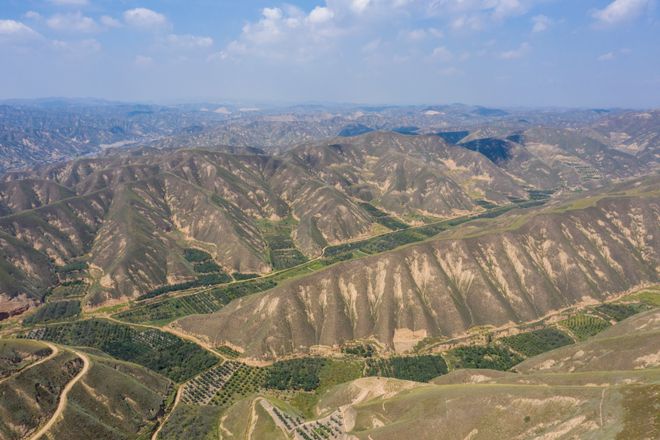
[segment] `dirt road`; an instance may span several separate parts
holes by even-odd
[[[90,363],[89,359],[86,355],[74,350],[72,351],[83,360],[83,367],[79,373],[70,381],[66,385],[61,393],[57,409],[49,420],[40,430],[30,437],[30,440],[36,440],[42,437],[55,424],[66,408],[68,394],[76,383],[87,373],[90,367]]]

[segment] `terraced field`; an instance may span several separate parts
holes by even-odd
[[[268,246],[269,258],[274,270],[279,271],[305,263],[308,259],[297,248],[293,240],[292,235],[293,231],[298,224],[291,216],[286,219],[279,221],[271,221],[263,220],[259,222],[259,227]]]
[[[500,340],[503,344],[524,355],[528,357],[534,356],[560,347],[574,343],[574,341],[566,334],[552,327],[546,328],[520,334],[513,336],[505,337]]]
[[[610,323],[606,320],[598,316],[581,313],[559,322],[560,325],[570,331],[579,341],[584,340],[601,332],[610,327]]]
[[[195,314],[211,313],[218,310],[234,299],[247,295],[269,289],[275,286],[275,282],[269,279],[256,279],[210,289],[198,293],[151,302],[144,304],[114,315],[117,319],[132,323],[151,322],[168,322],[180,317]]]
[[[80,298],[84,297],[87,292],[88,286],[84,281],[80,280],[75,280],[73,281],[65,282],[52,289],[50,293],[46,296],[49,301],[66,299]]]

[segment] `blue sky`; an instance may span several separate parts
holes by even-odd
[[[337,102],[392,104],[462,103],[505,106],[640,107],[660,107],[660,24],[657,0],[296,0],[287,2],[263,0],[0,0],[0,98],[59,96],[166,102],[180,101]]]

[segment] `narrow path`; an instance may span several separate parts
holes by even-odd
[[[19,375],[26,371],[39,365],[52,359],[59,354],[59,348],[52,343],[43,341],[52,350],[51,354],[29,365],[17,372],[7,377],[0,380],[0,383],[4,383],[3,382]]]
[[[171,415],[180,401],[183,393],[184,384],[181,384],[177,390],[174,402],[171,409],[163,419],[158,428],[154,433],[151,438],[151,440],[156,440],[159,434],[163,427],[169,419]]]
[[[256,426],[257,420],[256,408],[257,400],[254,400],[252,403],[250,413],[248,426],[248,430],[246,433],[245,439],[247,440],[251,440]]]
[[[603,428],[604,424],[603,411],[603,407],[605,396],[607,389],[608,388],[603,388],[601,395],[601,397],[599,407],[600,423],[600,427]]]
[[[39,431],[30,437],[30,440],[37,440],[49,431],[52,426],[56,423],[66,408],[68,394],[76,383],[87,373],[90,367],[90,363],[89,359],[86,355],[74,350],[72,351],[83,360],[83,367],[79,373],[70,381],[67,384],[64,388],[60,396],[58,406],[52,417],[50,419]]]

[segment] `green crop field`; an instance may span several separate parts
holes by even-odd
[[[366,358],[371,357],[375,354],[375,350],[372,344],[351,344],[350,345],[346,345],[341,348],[342,353],[349,355]]]
[[[494,345],[486,346],[471,346],[459,347],[451,350],[448,355],[452,361],[452,368],[467,368],[490,369],[506,371],[523,360],[521,356],[516,354],[505,348]]]
[[[81,309],[80,300],[61,300],[63,301],[49,302],[38,308],[36,312],[24,319],[23,322],[26,325],[32,325],[40,323],[59,321],[73,318],[79,316]]]
[[[218,287],[201,292],[185,296],[172,298],[152,303],[141,305],[124,312],[119,313],[113,316],[121,320],[134,323],[162,321],[170,321],[188,315],[210,313],[217,311],[232,300],[243,296],[272,288],[276,285],[274,281],[266,279],[257,279]]]
[[[404,245],[422,241],[434,236],[441,232],[469,221],[479,219],[494,218],[506,213],[516,208],[526,208],[543,205],[548,199],[544,198],[542,199],[526,201],[522,200],[518,202],[508,205],[495,207],[479,214],[469,216],[465,216],[417,227],[400,230],[363,240],[334,246],[330,246],[325,249],[324,256],[335,256],[354,251],[361,251],[367,254],[375,254],[391,250]]]
[[[649,305],[642,303],[607,303],[596,307],[595,310],[604,315],[618,322],[643,311],[650,309]]]
[[[34,329],[27,332],[21,336],[30,339],[45,340],[67,345],[89,347],[98,349],[118,359],[136,363],[159,373],[175,381],[184,381],[217,363],[217,358],[195,344],[168,333],[149,328],[138,328],[103,320],[93,319],[64,324],[58,324]]]
[[[265,382],[268,374],[266,369],[257,367],[251,367],[241,363],[231,377],[211,401],[211,404],[225,408],[237,401],[249,395],[254,393],[263,388]]]
[[[215,396],[224,386],[241,364],[234,362],[225,362],[206,371],[195,377],[185,384],[182,396],[183,402],[191,404],[202,405],[206,405],[210,403]]]
[[[379,209],[371,204],[366,202],[363,202],[358,205],[373,216],[376,222],[392,230],[399,230],[406,229],[411,226],[394,217]]]
[[[261,220],[258,225],[268,246],[270,260],[274,270],[282,270],[302,264],[308,260],[296,247],[292,237],[293,230],[298,223],[291,217],[288,218],[280,221],[275,221]]]
[[[212,256],[208,252],[195,248],[188,248],[184,250],[184,258],[188,261],[192,263],[201,262],[212,260]]]
[[[72,281],[63,283],[55,287],[48,293],[47,298],[50,301],[55,300],[75,298],[79,298],[84,296],[87,292],[88,285],[84,281],[80,280],[75,280],[77,281]]]
[[[566,334],[552,327],[545,328],[512,336],[501,338],[500,341],[511,348],[528,357],[537,355],[565,345],[572,344],[574,341]]]
[[[579,340],[584,340],[601,332],[611,326],[607,321],[599,317],[582,313],[569,317],[569,318],[559,322],[560,325],[571,331],[572,334]]]
[[[264,385],[267,388],[272,388],[280,390],[297,389],[308,391],[316,389],[320,383],[319,373],[328,360],[321,358],[306,358],[304,359],[294,359],[285,361],[277,362],[268,368],[268,375]]]
[[[436,377],[447,373],[448,369],[445,361],[440,355],[419,355],[421,356],[399,357],[395,357],[380,359],[367,359],[366,376],[378,376],[393,377],[399,379],[409,380],[421,382],[427,382]]]

